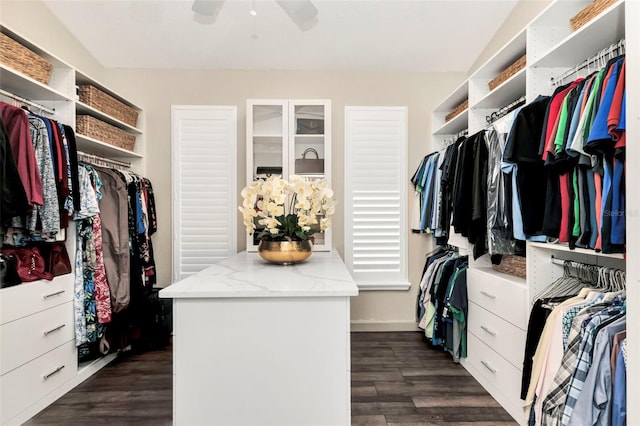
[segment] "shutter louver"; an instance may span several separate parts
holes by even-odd
[[[173,107],[173,171],[174,187],[174,280],[179,280],[191,275],[236,252],[236,221],[237,213],[236,190],[236,131],[236,107]]]
[[[406,248],[406,203],[407,180],[406,173],[406,108],[347,107],[345,123],[345,213],[345,242],[347,263],[354,278],[361,288],[395,288],[407,285]]]

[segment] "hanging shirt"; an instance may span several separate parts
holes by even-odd
[[[31,139],[29,121],[26,112],[20,108],[12,106],[0,101],[0,116],[5,125],[7,130],[9,143],[15,161],[19,176],[30,206],[40,205],[44,205],[42,182],[38,169],[37,162]]]
[[[610,356],[613,337],[619,331],[626,329],[626,318],[624,314],[603,328],[597,331],[593,348],[592,363],[584,383],[583,389],[579,396],[568,424],[572,426],[593,425],[606,425],[610,424],[612,408],[612,389]]]

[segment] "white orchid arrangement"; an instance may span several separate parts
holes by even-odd
[[[265,228],[257,234],[258,239],[272,241],[297,241],[306,240],[317,231],[324,232],[329,228],[331,215],[335,213],[335,202],[333,192],[324,179],[311,179],[293,174],[288,182],[281,178],[272,176],[264,180],[257,180],[244,188],[241,193],[243,202],[239,209],[242,214],[247,233],[251,235],[256,232],[256,223]]]

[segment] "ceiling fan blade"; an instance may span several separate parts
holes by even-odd
[[[224,0],[194,0],[192,7],[192,11],[194,12],[194,20],[199,23],[206,24],[210,24],[214,23],[218,16],[224,4]]]
[[[312,2],[311,0],[275,0],[290,18],[301,30],[305,31],[310,29],[318,23],[318,10]]]

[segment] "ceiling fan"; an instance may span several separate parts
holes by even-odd
[[[295,24],[303,31],[307,31],[315,26],[318,20],[318,10],[311,0],[274,0],[278,4]],[[194,0],[192,7],[195,21],[204,24],[211,24],[215,22],[226,0]],[[255,16],[256,14],[252,1],[251,15]]]

